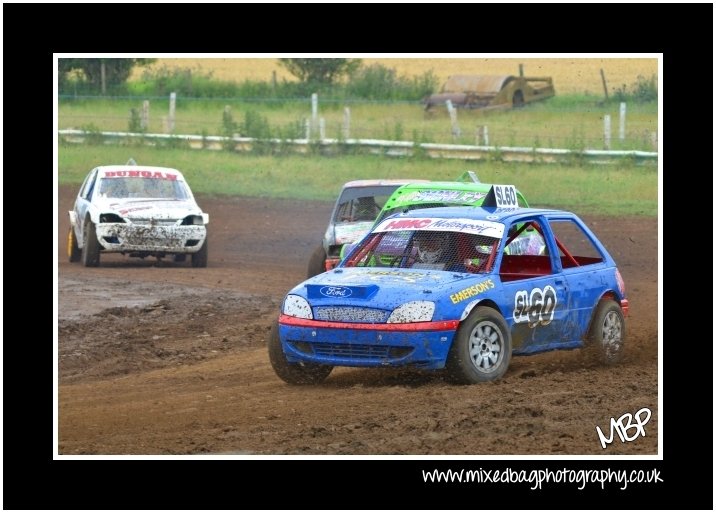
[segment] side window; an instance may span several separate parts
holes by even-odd
[[[81,188],[80,196],[85,199],[89,199],[91,197],[96,181],[98,172],[94,170],[83,185],[82,190]]]
[[[569,268],[603,262],[603,257],[589,237],[575,221],[571,219],[564,219],[562,220],[550,220],[550,228],[554,234],[563,268]]]
[[[366,196],[362,196],[340,203],[336,211],[335,222],[342,222],[374,221],[380,212],[388,197],[387,195],[370,195]]]
[[[513,223],[508,229],[500,269],[501,281],[511,281],[549,275],[554,272],[548,250],[540,224],[536,221],[524,221],[517,223]]]

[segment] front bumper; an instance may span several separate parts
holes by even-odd
[[[336,323],[301,319],[281,314],[279,320],[279,333],[285,355],[289,362],[310,362],[336,366],[368,367],[401,366],[410,366],[428,369],[443,368],[458,325],[458,321],[450,321],[398,324]]]
[[[179,226],[158,226],[136,225],[117,223],[103,223],[96,226],[97,239],[104,250],[108,252],[131,252],[194,253],[200,250],[204,243],[207,233],[206,227],[197,225]]]

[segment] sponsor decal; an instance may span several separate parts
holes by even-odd
[[[500,238],[504,232],[504,225],[495,222],[460,218],[452,219],[430,218],[411,218],[407,219],[390,219],[382,222],[373,232],[380,232],[412,230],[450,231],[477,234],[491,237]]]
[[[140,207],[134,207],[130,208],[120,209],[119,212],[122,215],[126,215],[131,212],[133,212],[150,209],[155,208],[152,206],[144,206]]]
[[[396,204],[419,202],[436,202],[449,203],[472,204],[484,198],[487,194],[483,192],[451,191],[450,190],[425,190],[421,191],[415,191],[404,195],[396,199]]]
[[[134,171],[104,171],[104,178],[134,177],[149,178],[155,178],[171,180],[173,181],[177,179],[177,175],[175,174],[157,171],[132,170]]]
[[[462,290],[450,295],[450,298],[453,304],[456,304],[465,300],[466,300],[495,287],[495,285],[492,279],[488,279],[481,282],[466,288]]]
[[[319,291],[321,295],[328,297],[335,297],[346,298],[352,296],[352,291],[349,287],[333,286],[323,286]]]
[[[515,323],[528,323],[529,328],[533,328],[538,324],[547,325],[552,321],[557,302],[556,290],[551,286],[547,285],[543,289],[535,288],[529,293],[525,290],[517,291],[515,295],[515,305],[513,313]]]

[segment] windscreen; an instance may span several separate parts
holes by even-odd
[[[109,198],[150,198],[176,200],[183,200],[189,198],[183,181],[163,178],[129,177],[105,177],[100,180],[99,189],[99,193],[100,197]]]
[[[487,273],[491,272],[500,238],[485,235],[444,230],[392,230],[373,233],[354,249],[344,263],[343,267],[379,267],[425,269],[453,272],[474,273]]]

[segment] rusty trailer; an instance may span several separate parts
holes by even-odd
[[[507,75],[452,75],[446,82],[439,93],[431,95],[424,100],[425,110],[429,110],[446,104],[447,100],[451,100],[453,107],[473,109],[504,108],[518,108],[528,103],[553,97],[555,92],[551,77],[530,77]]]

